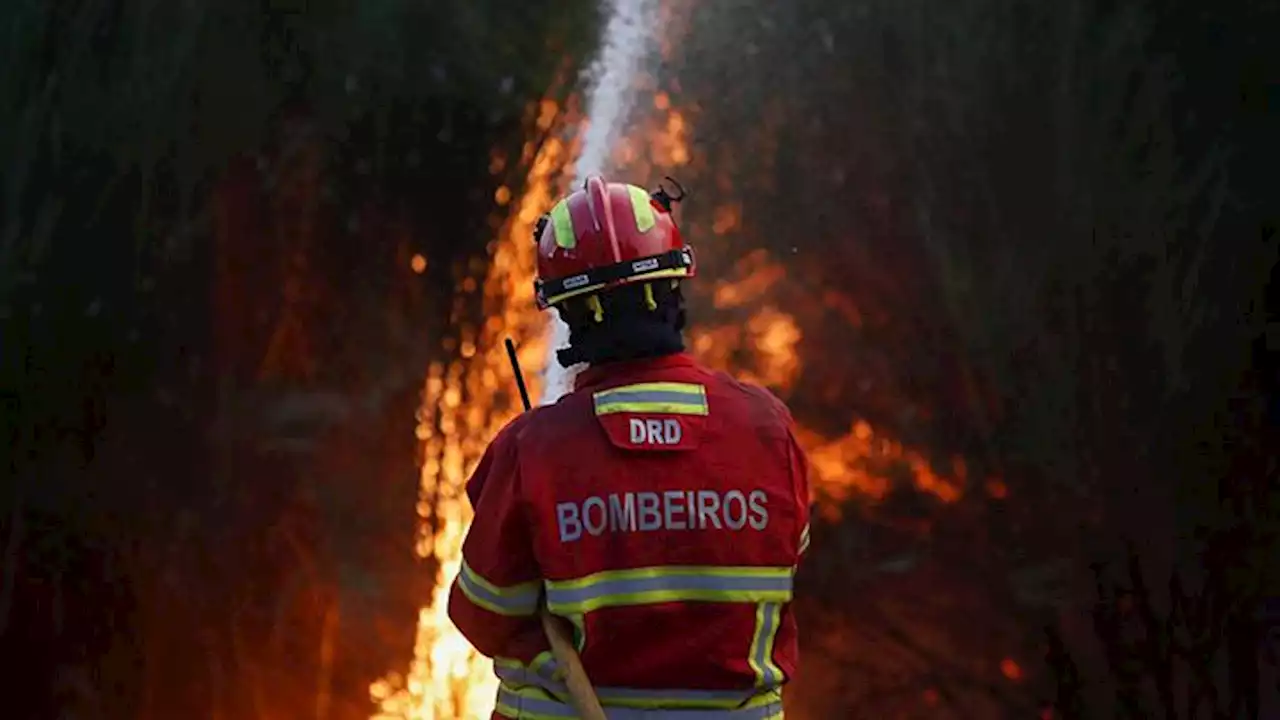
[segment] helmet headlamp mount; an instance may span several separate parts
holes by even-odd
[[[670,176],[665,176],[663,179],[672,184],[679,193],[677,196],[672,196],[660,182],[658,189],[651,193],[651,198],[663,208],[669,214],[672,210],[673,204],[682,201],[687,195],[685,189],[680,183]]]

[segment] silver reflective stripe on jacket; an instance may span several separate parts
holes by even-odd
[[[613,707],[605,707],[605,713],[609,720],[783,720],[783,704],[779,701],[743,709],[648,709]],[[578,716],[572,706],[551,699],[537,698],[520,695],[505,688],[499,688],[496,711],[502,716],[514,720],[527,719],[534,720],[577,720]]]
[[[671,689],[655,690],[597,686],[595,690],[598,697],[603,703],[623,706],[638,707],[642,709],[677,705],[689,709],[728,709],[741,707],[761,695],[760,690],[687,690]],[[559,697],[567,697],[569,692],[566,684],[529,668],[495,664],[496,673],[502,684],[513,695],[519,694],[520,688],[535,687]],[[544,672],[555,673],[555,665],[553,660]]]
[[[657,566],[600,572],[570,580],[548,580],[544,582],[548,609],[555,615],[583,614],[607,607],[624,607],[667,602],[757,603],[763,602],[786,603],[792,599],[794,567],[752,566],[739,567],[721,566]]]

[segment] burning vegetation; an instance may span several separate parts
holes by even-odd
[[[460,341],[453,360],[431,364],[423,391],[416,435],[422,443],[419,514],[421,531],[417,547],[418,556],[435,560],[430,566],[438,568],[431,602],[419,611],[413,662],[406,677],[396,674],[374,684],[370,691],[381,711],[374,717],[412,720],[477,719],[489,717],[497,685],[490,663],[477,656],[447,618],[448,587],[460,568],[462,542],[472,512],[465,493],[465,482],[490,439],[521,410],[514,380],[501,339],[512,336],[520,348],[522,366],[530,371],[530,393],[540,392],[537,376],[545,360],[548,339],[533,298],[534,256],[531,239],[536,221],[556,200],[560,175],[572,159],[572,112],[547,99],[535,107],[536,127],[545,139],[524,145],[519,165],[531,167],[522,196],[513,199],[505,185],[498,190],[495,199],[509,207],[509,215],[492,247],[492,260],[483,276],[463,278],[458,289],[481,287],[484,320],[476,325],[461,317]],[[496,157],[491,168],[501,173],[506,162]]]

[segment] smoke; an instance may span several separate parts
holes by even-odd
[[[634,81],[643,61],[653,50],[658,12],[657,0],[605,0],[609,2],[608,17],[599,55],[589,71],[589,84],[585,135],[580,156],[574,167],[570,188],[588,175],[605,172],[615,142],[623,132],[625,123],[636,98]],[[572,389],[573,379],[582,366],[563,367],[556,358],[555,350],[569,345],[569,328],[552,312],[550,331],[552,335],[545,364],[544,385],[540,405],[553,403]]]

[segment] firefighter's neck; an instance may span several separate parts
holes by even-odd
[[[627,327],[605,326],[571,328],[570,347],[557,351],[557,357],[564,367],[584,363],[593,367],[613,363],[663,357],[683,352],[685,348],[682,331],[670,324],[654,322],[633,324]]]
[[[585,364],[593,368],[599,368],[617,364],[666,357],[682,353],[685,349],[682,340],[678,343],[674,342],[660,347],[639,348],[595,347],[588,345],[574,345],[557,351],[557,358],[563,367],[568,367],[580,364]]]
[[[661,374],[671,369],[696,364],[687,352],[679,351],[671,353],[652,355],[625,360],[614,360],[588,365],[575,375],[572,385],[576,391],[603,385],[608,385],[620,378],[633,378],[654,373]]]

